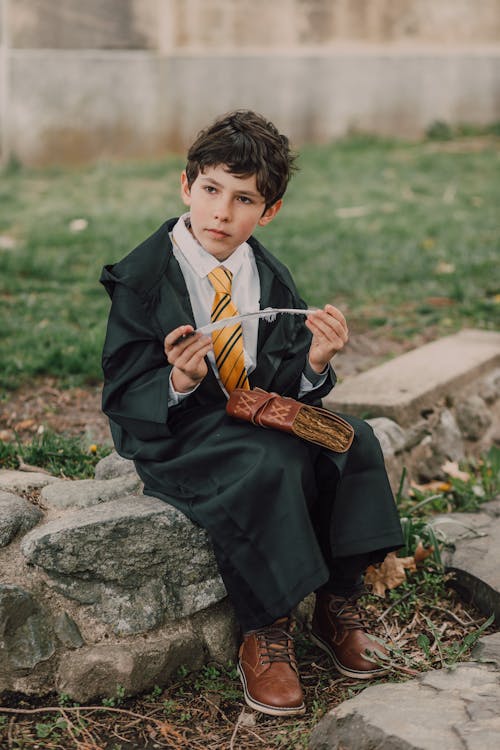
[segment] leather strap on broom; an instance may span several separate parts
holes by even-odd
[[[315,443],[335,452],[342,453],[350,449],[354,436],[354,431],[351,425],[336,414],[325,409],[304,404],[289,397],[283,397],[275,393],[271,393],[259,388],[249,390],[237,389],[232,391],[226,406],[226,411],[230,416],[248,421],[257,426],[279,430],[293,434],[309,442]]]

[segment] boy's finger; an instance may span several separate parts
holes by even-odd
[[[341,322],[343,326],[347,329],[347,322],[345,317],[341,311],[337,308],[330,304],[326,304],[324,310],[329,316],[330,316]]]
[[[172,331],[167,334],[164,340],[164,344],[165,348],[170,348],[177,345],[182,342],[185,338],[190,336],[194,334],[194,330],[193,326],[189,325],[184,325],[178,327]]]
[[[320,312],[308,317],[308,323],[313,332],[324,336],[328,339],[332,338],[332,336],[338,337],[345,343],[348,337],[348,331],[345,322],[324,312]]]
[[[177,346],[182,343],[187,339],[194,336],[194,331],[193,331],[180,335],[173,343],[172,346]]]
[[[176,358],[175,362],[178,367],[187,367],[194,359],[197,362],[205,356],[212,347],[212,342],[211,338],[200,334],[196,338],[191,341],[184,347]]]

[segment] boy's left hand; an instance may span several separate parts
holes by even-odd
[[[348,330],[346,320],[341,311],[328,303],[323,310],[319,310],[307,316],[305,323],[313,335],[309,352],[309,364],[316,373],[322,373],[334,355],[344,347],[348,340]]]

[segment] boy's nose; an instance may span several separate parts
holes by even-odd
[[[231,212],[230,205],[230,200],[223,197],[221,197],[217,202],[215,206],[214,213],[214,217],[220,221],[228,221],[230,217]]]

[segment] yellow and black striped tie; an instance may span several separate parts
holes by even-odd
[[[212,337],[214,354],[220,378],[229,394],[236,388],[250,389],[244,360],[243,338],[242,327],[239,323],[232,326],[227,326],[212,333]],[[212,308],[211,317],[211,322],[238,315],[238,311],[231,298],[232,273],[223,266],[219,266],[207,275],[215,291],[215,295]]]

